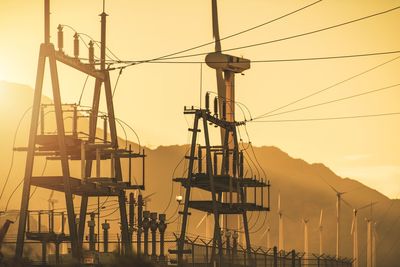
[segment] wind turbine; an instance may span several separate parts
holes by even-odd
[[[320,213],[319,228],[319,255],[322,255],[323,253],[323,227],[322,223],[323,217],[323,210],[322,208]]]
[[[375,222],[370,219],[366,219],[367,223],[367,267],[375,267],[376,265],[376,246],[375,241],[376,243],[376,239]]]
[[[215,69],[217,82],[219,110],[220,118],[229,122],[235,122],[235,73],[241,73],[250,68],[250,60],[229,55],[222,53],[221,43],[219,29],[218,15],[217,0],[211,0],[212,6],[212,21],[213,35],[215,42],[215,52],[207,54],[205,60],[207,65],[211,68]],[[233,219],[229,219],[228,215],[221,216],[227,227],[233,229],[234,227],[238,227]],[[228,149],[233,151],[234,147],[233,136],[231,133],[228,137]],[[221,126],[221,143],[224,143],[225,131]],[[222,197],[222,202],[228,200],[226,192]],[[225,107],[225,119],[223,112]],[[231,168],[230,172],[234,171]]]
[[[308,225],[309,219],[304,219],[303,217],[302,223],[303,221],[304,229],[304,265],[306,266],[308,265],[308,261],[307,259],[309,251],[308,231]]]
[[[278,195],[278,209],[279,223],[278,240],[278,251],[283,250],[284,252],[284,237],[283,220],[283,214],[281,208],[280,192]]]
[[[376,231],[375,227],[377,223],[372,220],[372,207],[373,203],[370,204],[371,208],[371,214],[370,218],[366,218],[367,226],[367,267],[376,267]]]
[[[358,267],[359,262],[359,258],[358,239],[358,223],[357,214],[359,210],[371,207],[377,203],[378,202],[374,202],[367,205],[357,208],[353,208],[353,218],[352,222],[351,233],[353,236],[353,267]]]
[[[341,206],[341,202],[342,198],[341,196],[348,192],[340,192],[335,188],[323,179],[328,186],[336,193],[337,200],[336,205],[336,222],[337,226],[336,239],[336,258],[338,259],[340,256],[340,229],[341,225],[340,222]]]

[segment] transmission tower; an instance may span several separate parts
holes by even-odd
[[[209,95],[206,94],[206,109],[185,108],[184,114],[194,115],[194,126],[188,130],[192,132],[190,153],[187,157],[189,163],[186,177],[173,179],[176,183],[178,181],[185,190],[181,231],[178,242],[178,264],[183,264],[183,255],[190,252],[184,249],[188,217],[190,215],[189,208],[208,213],[214,214],[214,226],[213,243],[210,263],[223,260],[223,251],[221,231],[220,215],[240,215],[242,218],[248,256],[250,257],[251,246],[247,215],[247,211],[260,212],[269,211],[269,182],[253,177],[244,177],[244,153],[239,148],[237,133],[237,126],[243,123],[227,120],[226,114],[226,101],[222,105],[222,119],[217,115],[218,99],[214,99],[214,115],[209,111]],[[223,145],[212,145],[210,140],[209,125],[213,125],[223,130]],[[191,195],[192,189],[201,189],[210,193],[210,199],[194,200]],[[204,145],[197,145],[201,124],[201,120],[204,139]],[[268,193],[268,204],[264,206],[264,193]],[[248,189],[252,189],[253,198],[250,202],[248,195]],[[223,199],[223,193],[228,197]],[[197,172],[195,166],[197,160]]]
[[[40,49],[28,145],[24,179],[15,256],[20,259],[23,254],[31,186],[35,186],[51,190],[62,192],[65,196],[69,234],[68,238],[71,244],[73,258],[80,259],[82,255],[82,244],[84,235],[88,203],[89,197],[118,197],[122,237],[125,253],[129,254],[132,250],[126,210],[126,190],[144,189],[144,151],[135,153],[131,149],[119,147],[109,71],[106,67],[106,19],[107,15],[104,11],[100,14],[101,20],[101,30],[100,57],[99,62],[94,59],[93,41],[89,45],[89,63],[83,63],[79,57],[79,34],[75,33],[74,46],[74,56],[67,56],[63,50],[63,26],[58,26],[58,50],[50,41],[50,0],[44,0],[45,26],[44,43],[41,44]],[[57,63],[62,63],[95,79],[93,98],[91,107],[82,108],[77,105],[62,104]],[[33,176],[34,163],[36,157],[46,157],[46,159],[60,162],[62,172],[57,176]],[[54,104],[44,106],[41,101],[46,59],[48,60],[51,77],[51,82]],[[132,158],[139,158],[143,160],[142,181],[140,185],[131,183],[131,162]],[[55,114],[56,132],[46,132],[44,120],[46,109],[50,109]],[[88,133],[82,132],[78,129],[78,120],[85,111],[89,116],[89,128]],[[81,177],[77,178],[70,175],[70,161],[81,161]],[[101,117],[104,121],[104,135],[102,139],[96,136],[97,122]],[[103,87],[107,109],[107,114],[99,113],[99,107],[102,89]],[[76,195],[81,197],[79,217],[78,222],[74,209],[73,197]],[[111,163],[109,176],[100,172],[101,165],[107,161]],[[128,178],[123,176],[121,160],[128,161],[129,169]],[[65,123],[66,116],[72,117],[72,132],[67,131]],[[92,167],[94,161],[97,173],[92,176]],[[43,239],[50,237],[45,233],[41,233]]]

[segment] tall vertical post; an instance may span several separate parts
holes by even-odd
[[[151,257],[152,261],[156,261],[157,260],[156,247],[157,237],[156,237],[158,226],[157,218],[157,214],[156,212],[152,212],[150,215],[150,219],[151,219],[150,223],[150,227],[152,238],[152,250]]]
[[[100,178],[101,174],[101,156],[100,149],[98,148],[96,148],[96,177],[99,178]]]
[[[132,240],[134,228],[134,220],[135,216],[134,211],[134,206],[135,202],[134,195],[132,192],[129,195],[129,225],[130,241],[132,244]]]
[[[340,216],[341,194],[339,193],[337,193],[337,224],[336,241],[336,258],[339,259],[340,255],[340,250],[339,252],[340,246]]]
[[[43,83],[45,65],[45,61],[47,56],[47,46],[42,43],[40,50],[36,80],[34,97],[30,129],[28,145],[28,153],[27,151],[25,170],[23,186],[22,199],[20,209],[20,214],[18,226],[17,245],[16,243],[15,257],[17,260],[21,258],[23,254],[23,250],[26,226],[26,221],[28,209],[30,191],[31,179],[34,163],[34,158],[36,138],[37,130],[38,126]]]
[[[149,221],[150,216],[150,212],[148,211],[144,211],[143,214],[144,219],[143,220],[144,238],[144,256],[147,257],[148,257],[148,237],[150,225],[150,219]]]
[[[47,242],[43,241],[41,242],[42,244],[42,265],[44,265],[44,266],[48,264],[46,264],[47,254]]]
[[[45,129],[44,117],[45,118],[44,108],[42,105],[40,108],[40,134],[43,135],[44,135]]]
[[[78,136],[78,118],[77,105],[74,105],[73,108],[73,115],[72,126],[72,130],[74,138],[77,138]]]
[[[90,215],[90,220],[88,221],[89,233],[89,250],[91,251],[95,251],[95,219],[95,215],[96,214],[92,213]]]
[[[44,42],[45,44],[49,44],[50,42],[50,0],[45,0],[44,3],[44,11],[45,17],[44,34]]]
[[[160,246],[159,261],[161,264],[161,265],[165,264],[165,260],[166,260],[164,252],[165,250],[165,232],[167,227],[166,220],[166,214],[159,214],[159,219],[158,228],[160,235]]]
[[[188,213],[190,194],[190,186],[186,188],[184,200],[184,205],[182,223],[181,231],[180,235],[178,239],[178,264],[182,264],[183,257],[183,253],[185,238],[187,221],[188,217]],[[192,132],[192,139],[190,153],[190,158],[189,165],[187,170],[188,174],[188,179],[189,185],[192,178],[193,172],[193,167],[194,163],[192,159],[194,158],[197,138],[198,128],[199,119],[201,114],[196,113],[194,121],[194,124]],[[210,176],[211,160],[207,160],[206,167],[207,165],[207,172]]]
[[[295,250],[292,250],[291,253],[291,263],[292,267],[296,267],[296,254]]]
[[[142,217],[143,213],[143,198],[141,194],[139,194],[138,199],[138,221],[137,238],[137,253],[139,257],[141,254],[141,241],[142,229],[143,223],[142,225],[143,219]]]
[[[84,182],[86,181],[86,166],[85,168],[86,162],[86,151],[85,142],[81,142],[81,177]]]
[[[273,248],[273,267],[278,267],[278,249],[275,245]]]
[[[101,70],[105,70],[105,64],[106,46],[106,17],[108,16],[104,11],[100,14],[101,20],[101,36],[100,61],[101,65],[100,63]]]
[[[353,239],[353,267],[357,267],[359,266],[358,251],[358,228],[357,213],[357,209],[354,209],[353,212],[353,225],[352,229]]]
[[[198,173],[202,173],[202,150],[201,145],[198,145]]]

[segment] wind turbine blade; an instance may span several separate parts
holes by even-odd
[[[359,210],[370,207],[378,203],[378,201],[377,201],[370,203],[359,208],[357,209]]]
[[[212,12],[213,36],[215,40],[215,51],[217,52],[221,52],[221,47],[219,29],[218,15],[217,0],[212,0]]]
[[[323,180],[324,182],[325,183],[334,191],[338,194],[341,193],[337,190],[335,189],[337,188],[335,188],[329,183],[321,176],[317,174],[317,176],[321,178],[322,182]]]
[[[321,209],[320,214],[319,226],[322,227],[323,213],[323,209]]]
[[[352,219],[351,232],[349,233],[353,234],[354,233],[354,229],[355,225],[356,215],[354,211],[353,214],[353,218]]]
[[[217,53],[221,53],[221,46],[219,30],[218,13],[217,0],[211,0],[212,2],[212,20],[213,32],[213,36],[215,40],[215,52]],[[226,89],[225,82],[222,69],[217,68],[216,71],[217,88],[218,94],[218,103],[219,101],[218,107],[220,111],[220,116],[222,119],[223,102],[224,101],[221,101],[226,99]],[[221,127],[221,140],[223,143],[223,138],[225,131]]]
[[[196,226],[196,229],[198,229],[198,228],[203,222],[206,218],[208,214],[206,213]]]
[[[341,200],[348,206],[353,209],[353,206],[342,197],[341,196]]]
[[[281,204],[280,197],[280,193],[278,193],[278,213],[282,212],[281,211]]]
[[[329,187],[337,193],[339,193],[339,191],[337,190],[331,185],[327,182],[326,182]]]

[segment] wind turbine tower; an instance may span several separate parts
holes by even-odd
[[[357,215],[359,210],[364,209],[369,207],[373,208],[371,207],[377,203],[378,202],[376,202],[366,205],[359,208],[354,208],[353,211],[353,218],[351,230],[351,234],[353,235],[353,267],[358,267],[359,265],[359,258],[358,239],[358,219]]]
[[[303,219],[304,229],[304,265],[307,266],[308,264],[308,260],[307,260],[309,252],[309,248],[308,231],[308,224],[309,220],[307,219]]]
[[[278,251],[283,250],[283,251],[285,250],[284,245],[284,231],[283,218],[283,214],[281,209],[281,205],[280,194],[279,192],[278,199],[278,208],[279,224],[278,241]]]
[[[327,184],[336,194],[337,199],[336,206],[336,222],[337,226],[336,239],[336,258],[338,259],[340,256],[340,245],[341,241],[340,236],[340,232],[341,226],[340,222],[341,206],[341,196],[348,192],[340,192],[335,188],[324,180]]]
[[[323,253],[323,227],[322,223],[323,217],[323,212],[322,208],[320,213],[319,228],[319,255],[322,255]]]

